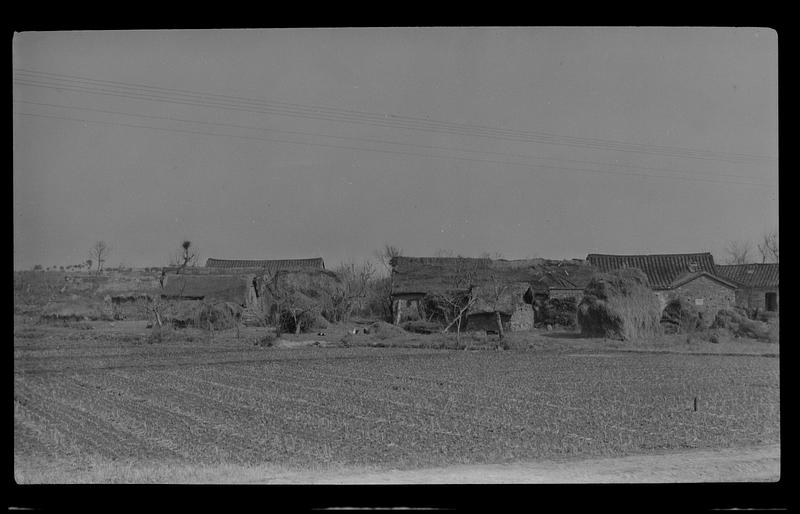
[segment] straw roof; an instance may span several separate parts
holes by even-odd
[[[250,281],[247,277],[240,275],[198,275],[170,274],[165,276],[161,294],[162,298],[185,299],[211,299],[221,301],[227,301],[239,304],[246,302]]]
[[[563,261],[543,259],[497,260],[470,258],[395,257],[392,261],[392,294],[424,294],[439,293],[455,288],[460,283],[466,289],[465,280],[459,281],[458,276],[470,275],[469,285],[479,286],[497,281],[501,283],[525,283],[539,291],[546,291],[553,288],[564,289],[583,289],[596,270],[582,260],[567,260]]]

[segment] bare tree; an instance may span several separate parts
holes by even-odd
[[[777,230],[770,230],[762,235],[761,242],[757,244],[757,248],[762,258],[762,263],[772,262],[775,263],[779,262],[778,247],[778,234]]]
[[[192,246],[192,242],[188,240],[183,240],[177,253],[170,258],[170,266],[176,266],[182,269],[188,266],[195,266],[198,259],[198,255],[195,248]]]
[[[391,274],[391,262],[394,257],[398,257],[403,255],[403,250],[400,248],[389,244],[385,244],[383,248],[379,249],[374,252],[375,257],[377,257],[380,262],[385,269],[387,274]]]
[[[508,293],[510,286],[507,282],[502,282],[494,272],[487,275],[487,281],[480,288],[477,295],[480,300],[493,312],[499,336],[498,340],[502,341],[504,338],[504,332],[500,310],[500,305],[502,300]]]
[[[751,262],[752,244],[750,241],[730,241],[725,249],[727,255],[726,264],[746,264]]]
[[[338,302],[337,314],[340,320],[347,320],[354,310],[359,311],[363,310],[370,292],[371,283],[376,273],[375,265],[367,259],[358,264],[353,261],[341,263],[335,271],[339,276],[344,284],[344,288]]]
[[[96,260],[98,272],[102,271],[103,265],[111,251],[111,247],[104,241],[101,240],[96,242],[90,249],[90,255]],[[91,259],[86,262],[90,265]]]
[[[445,278],[446,288],[443,292],[436,295],[436,299],[444,308],[445,319],[452,316],[447,325],[442,332],[446,334],[455,324],[456,328],[456,345],[460,347],[460,335],[463,318],[473,304],[478,300],[476,285],[480,271],[481,262],[469,259],[463,259],[455,264],[455,270]]]

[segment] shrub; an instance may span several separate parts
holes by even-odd
[[[574,298],[550,298],[543,301],[539,310],[542,319],[536,320],[538,324],[560,326],[570,328],[575,328],[576,324],[577,310],[577,300]]]
[[[694,305],[682,298],[676,298],[668,302],[662,314],[660,322],[664,332],[669,334],[682,333],[692,333],[702,329],[703,325],[701,315]]]

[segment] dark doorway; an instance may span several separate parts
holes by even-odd
[[[769,292],[765,294],[765,307],[767,311],[777,311],[777,293],[773,292]]]

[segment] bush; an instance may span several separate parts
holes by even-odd
[[[703,328],[703,323],[701,315],[694,305],[682,298],[676,298],[668,302],[662,314],[660,322],[664,332],[669,334],[682,333],[693,333]]]
[[[541,319],[536,320],[538,324],[545,325],[560,326],[568,328],[575,328],[576,324],[577,310],[577,300],[574,298],[550,298],[542,302],[540,310]]]

